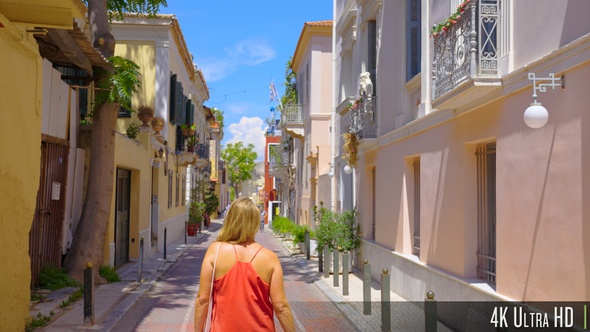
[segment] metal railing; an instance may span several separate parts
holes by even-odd
[[[433,100],[448,92],[467,80],[475,76],[494,77],[498,76],[498,60],[500,55],[498,35],[498,23],[501,18],[500,7],[502,0],[476,0],[470,2],[465,8],[465,12],[460,15],[453,24],[434,36],[433,85]]]
[[[359,139],[366,138],[376,138],[376,119],[375,115],[376,111],[376,96],[372,96],[370,97],[364,97],[360,99],[350,108],[350,122],[349,129],[351,133],[357,134]]]
[[[198,143],[195,151],[201,160],[202,159],[209,159],[209,145],[201,143]]]
[[[298,104],[288,104],[283,107],[281,114],[281,125],[303,125],[303,109],[302,105]]]

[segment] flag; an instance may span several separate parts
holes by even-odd
[[[276,87],[273,80],[271,80],[270,87],[270,100],[271,102],[275,100],[279,100],[278,91],[277,93]]]

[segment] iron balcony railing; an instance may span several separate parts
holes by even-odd
[[[303,125],[303,109],[302,105],[298,104],[288,104],[283,107],[281,114],[281,123],[283,126],[294,125]]]
[[[199,157],[199,159],[209,159],[209,145],[200,143],[198,143],[195,151]]]
[[[357,135],[359,139],[366,138],[376,138],[376,119],[375,115],[376,111],[376,96],[372,96],[370,97],[362,97],[350,107],[350,120],[349,131]]]
[[[500,56],[498,22],[502,17],[500,9],[502,0],[473,0],[466,5],[462,13],[439,32],[433,34],[434,42],[433,80],[433,100],[452,90],[469,79],[477,76],[484,77],[498,77],[498,60]]]

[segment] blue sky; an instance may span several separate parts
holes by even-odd
[[[276,106],[277,102],[270,102],[269,91],[270,80],[274,80],[279,96],[283,95],[286,63],[294,53],[304,22],[311,21],[332,20],[332,0],[308,0],[286,1],[277,0],[231,1],[168,0],[168,6],[159,11],[163,14],[176,14],[189,50],[193,54],[195,64],[203,71],[210,93],[210,99],[205,102],[205,106],[218,108],[224,111],[225,135],[222,144],[233,143],[239,141],[255,144],[260,161],[264,156],[264,130],[267,126],[265,121],[270,116],[270,108]]]

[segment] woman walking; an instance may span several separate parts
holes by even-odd
[[[195,331],[203,331],[207,317],[210,297],[212,301],[211,324],[211,331],[275,331],[274,318],[275,313],[284,331],[295,331],[292,313],[284,291],[283,272],[278,256],[253,240],[259,228],[260,216],[258,208],[250,198],[245,197],[238,199],[232,203],[217,239],[207,250],[201,267],[200,286],[196,302],[195,315]],[[214,281],[211,289],[212,278]]]

